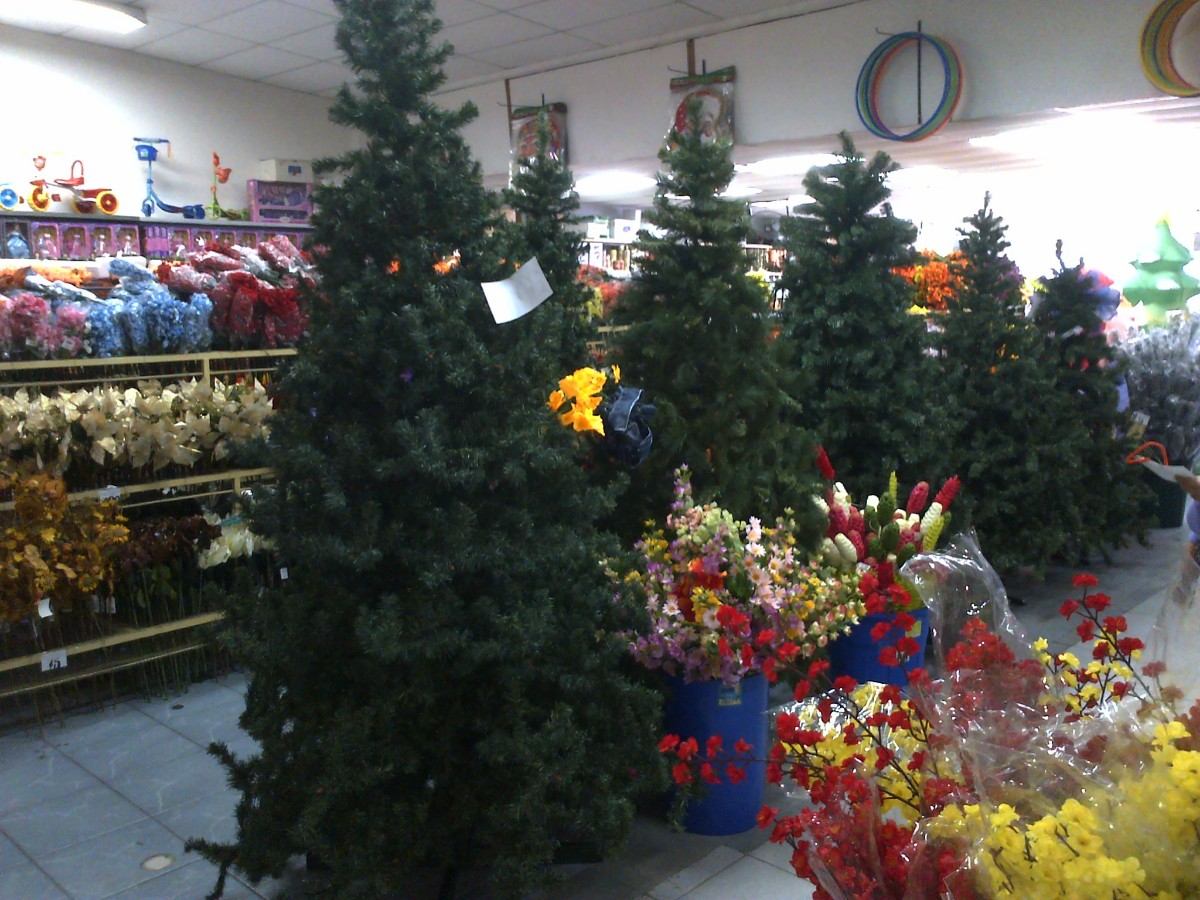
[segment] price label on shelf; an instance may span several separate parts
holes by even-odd
[[[120,487],[113,485],[109,485],[99,491],[98,497],[101,501],[120,499],[123,490]]]
[[[41,671],[45,672],[58,670],[67,668],[68,664],[68,658],[66,648],[59,649],[43,652],[41,656]]]

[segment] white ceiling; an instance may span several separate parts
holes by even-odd
[[[437,11],[445,26],[441,36],[456,48],[446,67],[448,86],[474,79],[504,76],[509,72],[667,35],[721,28],[721,23],[797,6],[797,0],[436,0]],[[147,16],[148,26],[128,35],[112,35],[80,28],[45,28],[70,38],[117,47],[252,80],[329,97],[350,76],[333,41],[337,16],[333,0],[136,0]]]

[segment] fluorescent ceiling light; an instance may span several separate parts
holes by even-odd
[[[737,166],[737,171],[748,174],[771,177],[786,176],[802,176],[815,166],[823,166],[831,164],[838,158],[831,154],[815,153],[772,157],[748,164]]]
[[[617,170],[608,170],[581,177],[576,184],[576,190],[581,198],[620,197],[639,193],[652,189],[656,186],[656,180],[640,173]]]
[[[0,5],[0,20],[12,25],[38,30],[76,28],[120,34],[128,34],[147,25],[144,12],[140,9],[126,4],[105,2],[101,0],[8,0]]]

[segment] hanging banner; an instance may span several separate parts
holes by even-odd
[[[700,129],[702,137],[706,142],[711,140],[734,141],[734,83],[737,69],[732,66],[705,74],[673,78],[670,83],[672,105],[674,110],[673,129],[684,134],[689,128],[687,109],[692,101],[700,103]]]
[[[538,128],[539,116],[542,111],[546,111],[550,133],[550,140],[547,149],[548,155],[566,164],[567,160],[567,107],[565,103],[558,102],[539,106],[514,107],[510,119],[510,142],[516,162],[520,163],[537,155],[538,149]]]

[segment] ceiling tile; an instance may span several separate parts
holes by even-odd
[[[344,66],[326,62],[315,64],[266,78],[269,83],[290,89],[312,93],[318,93],[324,90],[334,90],[342,84],[353,77],[351,70]]]
[[[591,0],[541,0],[521,9],[517,15],[559,30],[567,30],[637,12],[643,11],[670,4],[673,0],[606,0],[602,4]]]
[[[98,44],[131,49],[166,37],[183,30],[186,26],[159,19],[150,21],[146,26],[128,34],[121,34],[79,27],[72,28],[63,34],[66,37]]]
[[[167,37],[138,47],[137,52],[191,65],[207,62],[253,46],[250,42],[210,32],[197,28],[188,28]]]
[[[140,4],[147,12],[147,17],[150,22],[160,19],[190,25],[203,23],[251,6],[256,0],[195,0],[140,0]]]
[[[688,5],[710,13],[726,19],[739,17],[773,9],[794,8],[795,4],[794,0],[790,3],[785,0],[686,0]]]
[[[331,17],[318,12],[289,4],[280,0],[265,0],[252,6],[224,16],[205,25],[206,29],[233,36],[244,37],[258,43],[267,44],[279,39],[331,23]]]
[[[570,34],[560,32],[511,44],[491,50],[482,51],[477,54],[477,58],[494,65],[509,69],[517,68],[551,59],[563,58],[590,50],[597,49],[599,45]]]
[[[544,26],[506,14],[496,14],[459,25],[447,28],[439,36],[454,45],[456,52],[473,55],[478,51],[497,47],[549,33],[550,29]]]
[[[267,46],[253,46],[248,49],[203,64],[204,68],[249,79],[262,79],[311,64],[311,59]]]
[[[320,60],[330,60],[340,57],[341,53],[335,42],[336,24],[330,23],[302,33],[272,41],[270,46]]]
[[[437,16],[445,26],[452,26],[493,14],[495,9],[481,5],[473,0],[437,0],[436,9]]]
[[[719,21],[716,17],[681,3],[674,3],[667,6],[603,22],[572,29],[574,34],[603,45],[617,45],[643,38],[658,36]]]
[[[443,68],[448,83],[451,84],[468,79],[497,74],[502,70],[498,67],[485,62],[468,57],[455,55],[449,59]]]
[[[476,0],[482,4],[498,10],[509,11],[529,5],[537,0]],[[593,2],[606,2],[606,0],[593,0]]]

